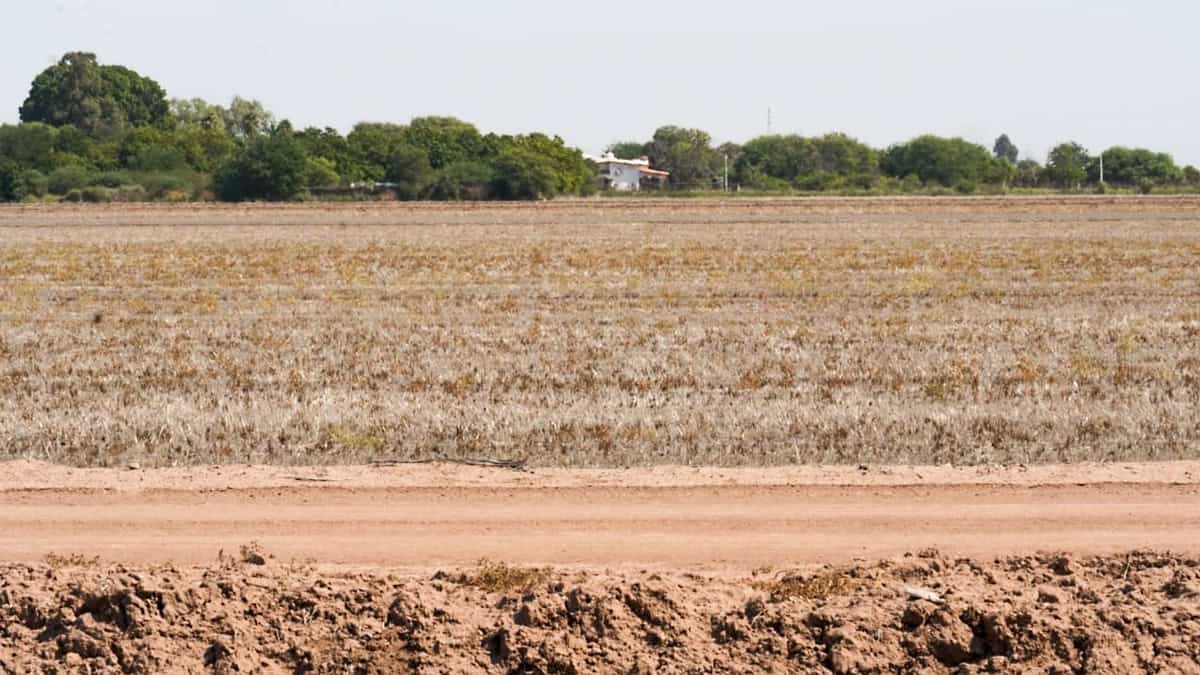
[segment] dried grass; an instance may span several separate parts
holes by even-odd
[[[0,458],[28,458],[83,465],[172,465],[223,462],[306,464],[479,457],[525,460],[532,466],[615,466],[657,464],[765,465],[795,463],[1017,463],[1194,458],[1200,448],[1200,232],[1194,223],[1196,200],[1168,199],[851,200],[700,202],[555,202],[548,205],[311,207],[145,206],[0,209]]]

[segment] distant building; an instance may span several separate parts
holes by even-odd
[[[661,187],[669,176],[669,172],[652,169],[648,158],[644,157],[634,160],[619,159],[611,151],[600,157],[589,157],[598,167],[600,180],[603,188],[619,191],[637,191],[642,189],[644,185],[649,185]]]

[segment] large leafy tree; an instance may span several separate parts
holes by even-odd
[[[238,153],[225,164],[218,172],[215,183],[219,196],[225,201],[270,200],[276,201],[292,199],[299,195],[304,189],[309,167],[302,147],[292,134],[285,131],[278,131],[270,135],[262,135],[249,139]]]
[[[1007,134],[1001,134],[996,140],[993,147],[993,153],[998,158],[1006,160],[1011,164],[1015,165],[1018,163],[1019,151],[1017,147],[1011,140]]]
[[[159,125],[168,120],[169,108],[164,90],[156,82],[122,66],[101,66],[93,53],[73,52],[64,55],[58,63],[46,69],[34,79],[29,95],[19,111],[22,122],[41,122],[55,126],[72,125],[91,135],[115,135],[130,126]]]
[[[237,138],[244,140],[271,133],[276,126],[275,116],[259,101],[235,96],[228,109],[223,109],[225,128]]]
[[[1102,152],[1105,182],[1116,185],[1127,186],[1137,186],[1145,184],[1158,185],[1169,185],[1183,181],[1183,170],[1176,165],[1171,155],[1166,153],[1158,153],[1142,148],[1129,148],[1117,146]],[[1087,172],[1089,181],[1099,181],[1099,162],[1094,158],[1089,161]]]
[[[946,138],[930,135],[925,135],[904,143],[891,146],[882,154],[881,167],[885,174],[899,178],[914,176],[927,184],[936,184],[949,187],[962,187],[980,183],[999,184],[1009,179],[1012,168],[1006,161],[997,159],[982,146],[957,138]]]
[[[169,104],[171,114],[177,125],[188,126],[226,131],[226,112],[221,106],[212,104],[200,98],[190,99],[172,99]]]
[[[335,129],[327,127],[323,129],[311,127],[295,133],[295,138],[300,142],[307,156],[328,160],[332,162],[341,179],[348,182],[357,182],[369,179],[374,180],[379,178],[378,171],[372,173],[358,152],[351,146],[350,142]]]
[[[1074,142],[1067,142],[1059,145],[1051,150],[1048,156],[1044,174],[1052,184],[1065,189],[1078,187],[1087,177],[1088,167],[1092,160],[1087,151],[1082,145]]]
[[[586,194],[595,189],[595,174],[579,150],[568,147],[560,137],[551,137],[539,132],[527,135],[486,137],[485,143],[497,151],[493,163],[497,174],[492,189],[497,197],[511,199],[532,199],[551,198],[563,194]]]
[[[346,138],[348,150],[359,165],[358,179],[376,181],[384,179],[391,159],[400,148],[409,146],[407,138],[407,126],[387,123],[364,123],[357,124]],[[343,177],[350,178],[350,173],[343,168],[342,173]]]
[[[425,149],[404,145],[396,148],[387,163],[384,179],[394,184],[397,197],[403,200],[411,200],[423,198],[436,178]]]
[[[670,182],[677,187],[710,188],[712,179],[717,175],[717,169],[720,159],[711,144],[712,140],[708,133],[698,129],[692,129],[675,126],[665,126],[658,129],[645,149],[653,167],[671,172]]]
[[[455,163],[479,158],[487,152],[483,138],[475,126],[453,117],[420,117],[412,120],[404,133],[405,144],[422,149],[427,153],[431,166],[435,169],[440,169]]]
[[[631,141],[623,141],[614,143],[607,148],[607,152],[611,152],[619,159],[630,160],[639,159],[647,155],[646,144],[641,142]]]
[[[756,187],[776,187],[776,181],[785,181],[788,185],[805,189],[820,189],[850,185],[858,187],[869,187],[879,175],[879,157],[877,151],[862,143],[843,134],[835,133],[813,138],[790,135],[762,136],[751,140],[741,147],[736,164],[736,173],[741,181]]]

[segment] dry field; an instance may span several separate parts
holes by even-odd
[[[1190,198],[557,202],[537,205],[147,206],[0,209],[0,456],[81,465],[187,465],[203,463],[341,464],[383,459],[503,458],[545,466],[1017,463],[1175,459],[1200,457],[1200,201]]]

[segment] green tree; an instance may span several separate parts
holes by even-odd
[[[225,128],[236,138],[243,140],[263,135],[270,134],[276,125],[276,120],[273,114],[267,110],[260,101],[256,100],[245,99],[236,95],[232,100],[229,108],[222,110]]]
[[[307,156],[305,162],[304,184],[308,188],[314,188],[335,187],[339,184],[341,179],[336,170],[336,165],[328,158]]]
[[[359,179],[373,182],[383,180],[387,172],[388,164],[393,156],[400,148],[408,146],[407,137],[407,128],[402,125],[382,123],[358,123],[346,138],[348,151],[358,165]],[[348,177],[348,171],[342,174]]]
[[[1059,145],[1050,151],[1044,173],[1050,183],[1062,189],[1078,188],[1087,177],[1088,167],[1092,160],[1085,148],[1076,142],[1067,142]]]
[[[52,170],[57,162],[57,158],[62,154],[59,150],[59,130],[45,124],[37,122],[17,125],[0,125],[0,156],[10,160],[19,167],[35,168],[45,171]]]
[[[814,138],[791,135],[764,136],[753,139],[742,146],[735,162],[735,174],[739,182],[758,188],[777,189],[784,180],[786,186],[809,190],[820,190],[850,187],[867,188],[874,184],[879,175],[879,154],[874,149],[844,134],[833,133]]]
[[[1200,186],[1200,169],[1197,169],[1195,166],[1189,165],[1183,168],[1183,175],[1185,183],[1191,186]]]
[[[533,200],[554,197],[558,192],[559,185],[558,178],[552,159],[528,148],[514,145],[503,150],[493,163],[496,175],[492,182],[493,194],[501,199]]]
[[[671,172],[670,183],[676,187],[707,188],[711,186],[712,180],[717,174],[717,166],[720,161],[711,145],[712,141],[709,134],[699,129],[691,129],[674,126],[665,126],[658,129],[645,149],[653,167]]]
[[[0,155],[0,202],[7,202],[16,200],[15,192],[21,171],[21,167],[14,161],[4,156]]]
[[[495,178],[495,169],[489,164],[479,160],[465,160],[445,167],[438,171],[429,189],[429,197],[436,200],[482,200],[491,197],[491,186]]]
[[[171,117],[177,125],[187,126],[226,131],[226,113],[222,106],[211,104],[200,98],[190,99],[172,99],[169,103]]]
[[[431,166],[436,170],[458,162],[481,158],[485,153],[483,138],[474,125],[452,117],[418,117],[410,122],[404,134],[404,143],[421,149],[427,153]]]
[[[615,142],[607,148],[605,152],[612,152],[618,159],[632,160],[641,158],[647,156],[647,144],[634,141]]]
[[[122,66],[101,66],[93,53],[74,52],[64,55],[58,63],[46,69],[34,79],[29,95],[20,109],[20,119],[25,122],[41,122],[55,126],[73,125],[91,135],[112,136],[130,126],[162,124],[168,119],[169,109],[164,91],[156,82]]]
[[[435,178],[435,173],[431,165],[427,154],[423,149],[411,146],[400,146],[394,150],[388,162],[384,179],[388,182],[395,184],[395,191],[398,198],[404,200],[413,200],[423,198]]]
[[[307,167],[306,157],[300,144],[291,134],[278,133],[270,135],[261,135],[248,140],[241,150],[218,171],[215,181],[218,196],[225,201],[270,200],[275,201],[293,199],[303,191]]]
[[[47,195],[49,191],[49,181],[47,176],[41,172],[35,169],[27,169],[19,175],[13,187],[13,196],[15,200],[19,200],[29,197],[34,197],[39,198]]]
[[[1001,134],[996,140],[993,148],[993,152],[996,157],[1005,160],[1014,165],[1018,164],[1019,150],[1012,142],[1007,134]]]
[[[1183,181],[1183,170],[1176,165],[1171,155],[1140,148],[1129,148],[1117,146],[1102,152],[1105,182],[1114,185],[1129,187],[1136,187],[1140,185],[1162,186],[1176,184]],[[1098,159],[1092,157],[1087,166],[1088,181],[1099,182],[1100,164]]]
[[[1028,188],[1033,188],[1038,186],[1042,179],[1043,168],[1036,160],[1028,159],[1018,161],[1016,168],[1017,172],[1014,178],[1014,184],[1019,187]]]
[[[584,195],[595,191],[595,172],[578,149],[568,147],[561,137],[552,137],[539,133],[510,136],[487,136],[484,144],[493,148],[497,156],[493,162],[502,185],[497,185],[496,193],[503,198],[532,199],[548,198],[564,194]],[[515,165],[516,160],[525,161],[529,166],[524,169]],[[542,183],[544,172],[550,176],[549,183]],[[513,177],[510,182],[505,176]]]
[[[323,129],[311,127],[295,133],[296,140],[300,142],[308,156],[323,158],[333,162],[337,172],[344,182],[358,182],[366,180],[378,180],[383,174],[379,171],[373,172],[366,167],[363,157],[352,147],[350,142],[336,130],[328,127]],[[384,160],[380,159],[381,165]]]
[[[881,156],[881,168],[886,175],[901,178],[915,176],[927,185],[933,184],[970,191],[976,183],[982,183],[999,185],[1010,179],[1011,167],[1006,160],[997,159],[982,146],[957,138],[947,138],[925,135],[904,143],[891,146]]]

